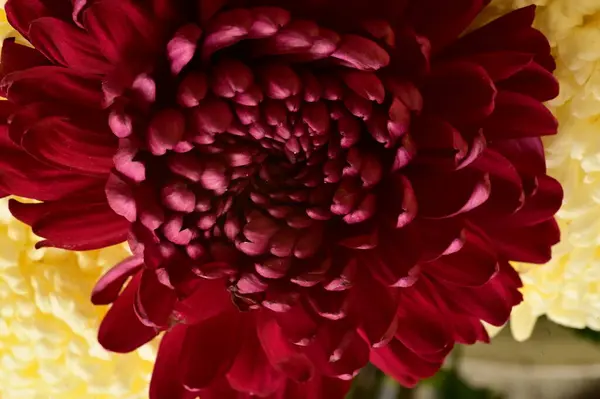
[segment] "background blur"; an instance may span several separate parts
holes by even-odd
[[[491,345],[475,345],[471,347],[458,346],[450,356],[444,369],[435,376],[413,389],[403,389],[373,368],[365,369],[358,377],[349,398],[354,399],[596,399],[600,398],[600,333],[590,330],[569,329],[550,322],[542,318],[538,322],[530,339],[525,342],[516,342],[507,327],[493,339]]]

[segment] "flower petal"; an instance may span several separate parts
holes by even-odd
[[[522,94],[527,95],[539,101],[544,102],[551,100],[558,96],[559,92],[559,83],[555,76],[547,69],[536,63],[532,63],[508,79],[497,83],[498,90],[505,90]]]
[[[437,64],[422,86],[425,108],[432,112],[437,114],[457,126],[480,121],[489,116],[494,110],[494,106],[497,90],[492,80],[484,68],[474,63],[459,61]]]
[[[10,200],[9,207],[12,214],[18,219],[31,225],[35,234],[47,239],[38,243],[35,247],[53,247],[74,250],[88,250],[102,248],[125,241],[128,233],[129,222],[114,213],[106,202],[98,202],[98,197],[90,197],[83,196],[68,199],[35,204],[25,204]]]
[[[26,151],[41,161],[50,163],[58,167],[65,168],[85,174],[105,176],[113,166],[112,158],[117,149],[116,137],[106,134],[100,134],[96,131],[79,127],[59,117],[44,118],[27,131],[22,137],[21,144]]]
[[[467,230],[465,234],[465,241],[463,247],[458,251],[454,253],[440,257],[439,259],[424,266],[422,270],[435,279],[442,282],[462,286],[480,286],[485,284],[498,272],[498,263],[496,254],[492,251],[492,244],[487,242],[478,235],[471,231]]]
[[[0,77],[3,78],[9,74],[19,71],[40,66],[45,66],[50,65],[49,61],[40,53],[36,50],[28,46],[17,43],[14,38],[9,38],[4,40],[1,51],[1,58],[2,62],[0,66]]]
[[[529,226],[510,228],[490,228],[486,232],[503,256],[514,261],[541,264],[548,262],[552,258],[551,247],[560,241],[560,230],[555,220],[551,219],[541,223]]]
[[[488,1],[483,0],[453,0],[451,3],[443,0],[425,0],[414,3],[412,9],[410,9],[408,19],[413,25],[417,33],[427,37],[432,43],[432,47],[436,50],[440,50],[446,45],[454,41],[470,24],[481,11]]]
[[[523,299],[518,289],[521,285],[519,277],[510,264],[501,261],[499,273],[486,284],[480,287],[461,287],[439,286],[438,289],[443,301],[447,304],[449,308],[455,312],[471,316],[497,326],[503,326],[509,318],[512,307],[519,303]],[[517,242],[523,242],[517,238]]]
[[[157,26],[161,25],[154,22],[134,1],[105,0],[92,3],[84,12],[83,21],[90,38],[104,57],[114,64],[122,62],[124,58],[133,60],[137,56],[153,50],[154,46],[160,42],[157,36]]]
[[[82,108],[87,107],[95,109],[101,109],[103,99],[100,82],[95,79],[91,79],[73,70],[55,66],[36,66],[7,76],[2,81],[2,90],[7,92],[7,96],[11,101],[20,105],[27,105],[39,102],[67,104]]]
[[[451,173],[421,173],[411,176],[411,180],[418,202],[420,216],[433,219],[451,217],[468,212],[484,204],[490,196],[491,188],[489,174],[469,168],[465,168]],[[445,199],[440,202],[440,198]]]
[[[435,374],[439,369],[443,362],[443,356],[437,361],[429,361],[422,358],[411,351],[403,344],[398,339],[394,339],[387,345],[381,348],[371,350],[370,361],[386,374],[394,378],[403,385],[409,387],[415,386],[420,379],[429,377]]]
[[[180,375],[177,371],[180,365],[179,358],[180,358],[187,327],[183,325],[179,324],[170,329],[163,337],[160,344],[157,357],[154,366],[149,391],[149,399],[195,399],[197,394],[186,389],[183,385],[180,379]]]
[[[68,23],[52,17],[43,17],[36,20],[30,25],[29,32],[29,37],[33,45],[48,58],[63,66],[71,68],[75,70],[90,74],[102,74],[107,72],[110,65],[99,51],[97,46],[92,37]]]
[[[498,140],[520,138],[538,136],[553,135],[557,133],[558,122],[551,112],[541,103],[536,99],[522,94],[505,91],[500,91],[496,99],[496,107],[493,113],[486,121],[484,127],[484,134],[488,140]]]
[[[353,300],[351,308],[353,314],[356,313],[361,323],[361,329],[371,345],[376,348],[383,346],[393,337],[396,332],[397,326],[396,314],[398,305],[395,297],[388,287],[384,286],[366,274],[357,279],[356,286],[352,288]],[[377,308],[377,313],[372,310]]]
[[[233,303],[229,292],[226,287],[225,281],[221,279],[209,280],[201,278],[196,280],[190,289],[191,293],[187,296],[176,303],[174,311],[175,317],[185,324],[197,324],[214,317],[222,313],[233,309]]]
[[[302,382],[310,380],[314,372],[314,367],[305,355],[296,350],[287,340],[277,322],[276,319],[267,314],[264,310],[257,319],[257,334],[266,355],[271,363],[275,368],[295,381]]]
[[[122,293],[110,308],[101,323],[98,332],[98,340],[103,347],[108,350],[119,353],[126,353],[134,350],[156,337],[159,331],[145,325],[144,326],[134,312],[134,299],[140,283],[142,273],[138,273],[130,282]]]
[[[413,286],[402,291],[399,296],[398,323],[395,336],[402,344],[415,353],[424,356],[428,355],[439,356],[445,351],[450,349],[453,344],[453,335],[446,316],[436,305],[436,298],[435,288],[433,292],[424,282],[420,281]]]
[[[143,265],[143,258],[132,256],[115,265],[98,280],[92,291],[91,300],[94,305],[106,305],[116,301],[126,280],[138,272]]]
[[[166,329],[171,321],[172,312],[177,298],[174,290],[161,283],[158,278],[156,270],[143,269],[141,278],[134,304],[134,309],[143,324],[158,330]]]
[[[201,389],[207,387],[227,373],[233,364],[241,346],[239,335],[243,320],[236,310],[232,312],[224,312],[201,323],[190,326],[187,329],[183,343],[183,348],[180,359],[180,370],[184,386],[189,389]]]
[[[227,375],[227,379],[233,388],[237,391],[264,397],[272,394],[283,387],[285,380],[285,375],[274,368],[269,361],[256,334],[255,328],[251,328],[244,333],[242,347],[233,365]]]
[[[44,0],[8,0],[4,7],[9,23],[24,37],[28,39],[29,29],[32,22],[37,19],[44,16],[53,16],[65,20],[69,20],[71,16],[71,5],[68,1]]]

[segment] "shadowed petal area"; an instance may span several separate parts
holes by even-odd
[[[138,273],[129,283],[125,289],[111,307],[100,325],[98,335],[98,339],[101,345],[108,350],[120,353],[130,352],[148,342],[158,335],[158,331],[151,327],[144,325],[135,314],[133,306],[136,292],[139,286],[142,275]]]

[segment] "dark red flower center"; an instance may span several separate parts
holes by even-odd
[[[420,94],[413,85],[391,79],[385,83],[376,72],[391,62],[383,41],[354,34],[337,34],[310,21],[292,20],[288,11],[276,8],[226,10],[216,16],[205,32],[193,24],[180,27],[165,48],[170,65],[136,75],[126,90],[104,88],[111,105],[110,127],[120,139],[120,148],[114,160],[118,174],[112,176],[106,191],[113,210],[154,232],[150,240],[162,259],[184,252],[198,275],[211,278],[232,275],[231,290],[252,304],[262,303],[275,310],[283,305],[265,298],[268,286],[288,296],[294,293],[294,286],[308,288],[322,283],[334,290],[348,288],[342,284],[331,284],[331,276],[339,276],[349,263],[332,259],[337,245],[356,248],[373,246],[378,225],[377,214],[387,209],[382,202],[389,173],[407,165],[412,152],[407,132],[411,112],[420,110]],[[401,204],[396,204],[392,218],[383,218],[392,228],[411,220]],[[366,23],[376,35],[391,30],[385,23]]]

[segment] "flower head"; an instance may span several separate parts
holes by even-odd
[[[91,295],[95,304],[113,303],[99,330],[100,343],[112,351],[129,352],[164,332],[150,390],[150,398],[221,398],[238,393],[261,397],[342,398],[352,378],[368,360],[408,386],[435,372],[455,342],[471,343],[488,338],[479,320],[501,326],[520,299],[520,280],[508,261],[546,262],[559,234],[553,217],[563,198],[559,184],[547,175],[540,136],[556,133],[556,120],[541,103],[558,95],[549,46],[543,35],[531,27],[535,8],[521,9],[463,37],[458,37],[488,2],[482,0],[440,1],[253,1],[239,0],[157,1],[114,0],[90,1],[8,0],[8,20],[36,49],[5,42],[2,61],[5,126],[0,133],[0,188],[7,192],[40,200],[40,204],[11,203],[11,212],[45,239],[37,245],[87,251],[128,240],[133,254],[102,277]]]

